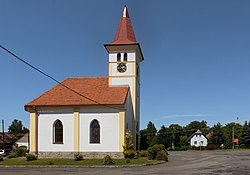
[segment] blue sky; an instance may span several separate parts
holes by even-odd
[[[208,0],[159,0],[155,1],[143,0],[108,0],[104,1],[96,0],[76,0],[72,1],[64,0],[45,0],[41,1],[35,0],[2,0],[0,7],[0,44],[4,46],[40,69],[61,81],[68,77],[91,76],[106,76],[108,72],[108,55],[103,45],[112,41],[114,37],[122,12],[124,5],[127,5],[134,29],[137,41],[140,43],[145,59],[141,66],[141,128],[145,128],[148,122],[152,121],[158,128],[163,124],[168,126],[173,123],[185,125],[194,120],[206,120],[211,127],[214,123],[220,122],[224,124],[235,121],[238,116],[240,123],[250,119],[250,22],[250,0]],[[30,101],[55,85],[55,83],[16,60],[4,51],[0,49],[0,77],[1,81],[0,92],[0,119],[4,119],[7,127],[15,118],[23,121],[25,126],[29,128],[29,114],[25,112],[23,106]]]

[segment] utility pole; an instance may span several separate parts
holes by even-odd
[[[173,136],[172,145],[173,150],[174,148],[174,142],[175,136],[174,138],[174,134],[173,132]]]
[[[3,140],[3,149],[5,148],[4,141],[5,143],[5,139],[4,126],[4,120],[2,120],[2,126]]]
[[[233,144],[232,142],[233,146],[232,144],[232,149],[234,149],[234,125],[232,128],[232,140]]]

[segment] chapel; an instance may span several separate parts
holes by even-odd
[[[122,153],[125,135],[126,131],[130,131],[137,150],[139,148],[140,110],[140,63],[144,60],[142,51],[140,45],[136,40],[127,7],[125,6],[113,41],[108,44],[103,44],[108,54],[108,76],[94,77],[85,77],[67,78],[25,105],[25,110],[30,113],[30,153],[35,154],[43,158],[72,158],[75,153],[80,153],[85,157],[98,158],[102,158],[107,154],[114,158],[119,158],[123,157]]]

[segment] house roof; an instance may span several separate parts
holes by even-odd
[[[212,138],[212,133],[209,133],[205,136],[209,139],[208,140]]]
[[[197,131],[191,135],[188,139],[189,141],[193,136],[198,135],[202,135],[207,139],[209,139],[205,136],[207,135],[204,135],[198,128]]]
[[[131,20],[130,19],[127,7],[125,6],[123,11],[122,16],[120,20],[116,34],[114,38],[114,41],[110,44],[136,44],[136,40],[133,29]]]
[[[96,105],[122,105],[125,103],[127,95],[129,88],[128,86],[114,86],[110,87],[108,83],[108,77],[81,77],[79,78],[68,78],[66,79],[49,90],[25,105],[25,110],[29,112],[29,107],[33,108],[34,107],[40,107],[61,106],[73,106]],[[73,90],[69,90],[69,88]],[[67,86],[68,88],[64,87]]]
[[[5,132],[4,135],[4,142],[7,143],[11,143],[15,140],[18,139],[13,135]],[[3,142],[3,133],[0,133],[0,144],[4,143]]]
[[[21,143],[19,142],[23,143],[27,143],[29,138],[29,134],[28,133],[26,134],[18,140],[15,142],[18,142]]]

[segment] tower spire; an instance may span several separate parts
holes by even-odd
[[[128,11],[128,8],[125,6],[123,10],[122,16],[120,20],[116,34],[114,38],[114,41],[110,44],[132,44],[136,43],[136,39],[134,33],[131,20],[130,19]]]

